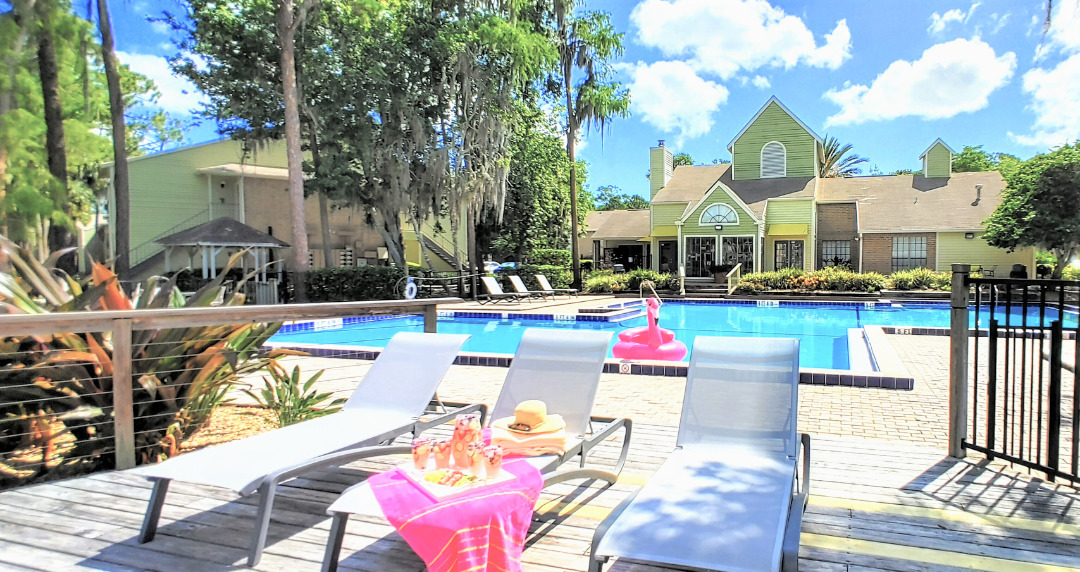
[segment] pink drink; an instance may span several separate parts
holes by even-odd
[[[488,446],[483,449],[486,474],[487,478],[490,479],[497,477],[502,469],[503,455],[502,447],[498,446]]]
[[[419,471],[423,471],[427,469],[428,461],[432,448],[430,439],[422,437],[416,437],[412,443],[412,456],[415,468]]]
[[[461,470],[482,478],[484,469],[484,455],[482,443],[477,442],[473,442],[468,444],[466,451],[467,464],[460,468]]]
[[[433,441],[431,445],[431,449],[434,455],[436,468],[439,469],[449,469],[451,464],[451,454],[452,452],[450,439],[443,439],[441,440]]]
[[[469,444],[474,442],[479,438],[481,429],[478,414],[462,414],[457,416],[455,423],[455,427],[451,441],[452,459],[453,457],[454,464],[466,471],[470,465],[469,460],[466,455],[466,449]]]

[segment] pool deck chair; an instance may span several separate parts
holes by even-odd
[[[544,274],[536,274],[535,278],[543,291],[552,293],[556,295],[561,294],[569,296],[578,296],[578,290],[573,288],[553,288]]]
[[[260,499],[248,561],[249,567],[258,564],[265,544],[272,508],[278,484],[313,470],[342,465],[358,459],[385,454],[379,446],[403,434],[419,432],[452,419],[459,413],[472,410],[487,411],[482,405],[459,409],[421,421],[431,398],[469,335],[403,332],[392,338],[339,412],[240,440],[180,455],[158,464],[142,466],[132,471],[153,480],[154,485],[139,539],[142,544],[154,538],[169,484],[174,480],[231,489],[244,497],[259,492]]]
[[[512,301],[517,302],[523,299],[528,299],[532,296],[528,294],[521,294],[516,292],[510,293],[504,292],[499,284],[494,277],[486,276],[480,278],[488,294],[479,296],[479,303],[484,304],[489,302],[496,303],[503,301]]]
[[[576,479],[598,479],[614,485],[626,461],[632,430],[631,420],[592,417],[591,413],[612,334],[604,331],[528,329],[523,336],[494,407],[491,419],[513,416],[516,405],[522,401],[536,399],[546,402],[548,412],[560,414],[564,418],[568,440],[566,453],[560,455],[548,455],[526,458],[544,475],[544,486]],[[327,510],[334,517],[322,570],[336,570],[349,514],[356,514],[368,518],[384,518],[382,510],[367,484],[361,483],[345,491]],[[585,466],[587,456],[592,449],[621,428],[624,432],[620,455],[610,470]],[[576,457],[581,457],[578,466],[568,470],[557,470]]]
[[[549,296],[554,299],[554,290],[538,290],[534,291],[527,288],[519,275],[510,275],[509,278],[516,292],[517,293],[526,295],[530,297],[537,297],[544,298]]]
[[[767,572],[797,570],[801,521],[809,490],[810,436],[796,433],[799,368],[799,341],[792,339],[698,337],[695,341],[690,362],[676,449],[642,489],[622,502],[598,527],[592,541],[590,572],[599,572],[609,557],[704,570]]]

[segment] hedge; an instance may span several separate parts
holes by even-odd
[[[913,269],[895,272],[889,276],[888,283],[889,287],[896,290],[942,290],[947,291],[951,290],[951,273],[945,272],[937,272],[924,268]]]
[[[615,274],[610,270],[598,271],[590,274],[584,281],[584,291],[591,293],[612,293],[626,291],[638,291],[642,281],[649,280],[655,282],[657,290],[672,289],[678,289],[678,278],[669,273],[661,273],[644,269],[639,269],[630,272]]]
[[[886,277],[876,272],[856,273],[840,267],[830,267],[821,270],[806,272],[800,269],[790,268],[772,272],[755,273],[744,275],[741,282],[735,289],[734,294],[754,294],[768,290],[840,291],[859,292],[874,292],[886,287]]]
[[[530,290],[539,290],[540,286],[535,278],[535,274],[544,274],[553,288],[569,288],[572,281],[572,274],[568,267],[555,265],[523,264],[519,264],[516,269],[517,275],[521,277],[523,281]]]
[[[394,287],[404,275],[402,268],[386,266],[357,266],[313,269],[307,273],[307,294],[309,302],[335,302],[396,299],[400,297]]]
[[[570,251],[557,249],[536,249],[531,252],[528,257],[529,263],[533,265],[544,266],[556,266],[566,268],[571,267],[571,260],[572,256]],[[550,280],[552,276],[547,276]],[[551,285],[555,288],[555,283]]]

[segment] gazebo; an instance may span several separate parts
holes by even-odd
[[[155,241],[165,247],[165,272],[171,271],[171,256],[176,247],[187,248],[189,266],[193,266],[195,252],[200,252],[202,260],[202,278],[217,278],[217,258],[220,253],[229,249],[249,249],[254,261],[252,268],[261,270],[256,277],[256,281],[266,281],[266,266],[269,261],[270,249],[288,248],[290,245],[270,235],[263,233],[232,218],[224,217],[162,238]],[[247,265],[245,259],[242,263],[242,268],[246,271]]]

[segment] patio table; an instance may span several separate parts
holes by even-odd
[[[543,485],[543,479],[538,469],[526,460],[515,460],[504,463],[503,469],[516,477],[510,480],[478,489],[466,495],[441,501],[435,500],[402,474],[397,468],[372,476],[368,480],[345,491],[327,510],[335,517],[323,569],[335,569],[346,520],[350,514],[384,515],[411,547],[424,561],[431,572],[456,572],[468,570],[521,570],[521,555],[535,505]]]

